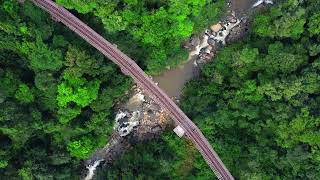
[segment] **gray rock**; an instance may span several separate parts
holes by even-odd
[[[201,41],[199,37],[194,36],[190,38],[191,45],[194,47],[198,46],[199,45]]]

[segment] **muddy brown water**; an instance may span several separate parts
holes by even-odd
[[[166,71],[162,74],[153,78],[155,82],[157,82],[159,87],[166,92],[169,96],[170,97],[178,97],[180,96],[185,83],[190,80],[194,77],[198,75],[199,69],[193,65],[194,59],[190,59],[188,62],[181,66],[174,69],[171,69]]]
[[[236,12],[237,15],[243,15],[243,14],[248,12],[251,9],[252,5],[258,0],[232,0],[232,5],[231,9]]]
[[[197,76],[199,73],[199,68],[194,66],[193,63],[194,59],[190,58],[188,62],[187,62],[181,66],[174,69],[171,69],[166,71],[160,75],[153,78],[155,82],[157,82],[159,87],[166,92],[169,96],[170,97],[175,97],[179,98],[182,92],[184,86],[186,82]],[[232,5],[231,9],[236,12],[237,17],[242,15],[250,10],[252,6],[256,1],[257,0],[231,0],[232,4]]]

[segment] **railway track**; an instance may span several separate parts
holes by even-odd
[[[199,151],[215,174],[218,179],[228,180],[232,180],[234,179],[217,154],[213,149],[198,127],[194,124],[172,100],[153,82],[135,62],[88,26],[65,9],[59,6],[50,0],[32,0],[35,4],[52,15],[56,20],[60,21],[93,46],[97,49],[109,59],[111,60],[119,66],[125,74],[131,76],[140,87],[164,109],[168,112],[171,117],[178,125],[182,127],[186,134],[196,146]]]

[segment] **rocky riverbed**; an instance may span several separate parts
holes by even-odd
[[[195,66],[200,66],[209,62],[213,60],[218,51],[222,48],[227,44],[234,42],[241,38],[246,34],[248,30],[249,22],[246,17],[240,17],[242,18],[237,17],[234,11],[230,11],[224,20],[212,25],[207,29],[204,32],[201,36],[194,36],[190,38],[187,42],[185,42],[183,47],[189,50],[191,56],[195,56],[195,63],[194,61]]]
[[[128,96],[129,100],[126,102],[120,102],[115,108],[117,113],[115,117],[114,132],[110,137],[107,145],[101,149],[97,150],[91,157],[91,158],[84,162],[85,169],[84,170],[83,176],[85,180],[89,180],[93,178],[95,170],[99,167],[105,167],[112,162],[119,155],[130,149],[130,148],[136,144],[148,141],[158,137],[168,128],[172,129],[174,126],[167,113],[149,97],[139,87],[134,86]],[[211,25],[199,36],[192,36],[190,39],[183,43],[183,47],[187,48],[190,53],[189,59],[194,61],[193,65],[199,67],[213,60],[215,56],[221,48],[227,44],[234,42],[242,38],[249,31],[249,23],[244,12],[239,13],[232,10],[237,9],[232,6],[233,1],[228,2],[228,10],[225,18],[219,22]],[[251,6],[246,5],[246,8],[251,8]],[[247,2],[250,0],[243,0],[243,2]],[[241,17],[236,16],[239,14]]]
[[[94,172],[99,165],[106,166],[112,162],[114,158],[128,150],[137,143],[141,143],[159,137],[168,126],[173,126],[172,122],[169,117],[167,113],[161,109],[159,105],[157,104],[149,97],[143,92],[143,90],[136,86],[134,86],[131,91],[132,92],[128,95],[130,98],[127,102],[118,104],[116,107],[117,113],[115,117],[114,131],[112,135],[110,136],[108,144],[103,148],[98,150],[93,154],[91,158],[84,163],[87,170],[85,172],[85,180],[90,180],[94,176]]]

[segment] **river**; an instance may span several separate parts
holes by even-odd
[[[176,68],[168,70],[163,73],[159,76],[157,76],[153,78],[155,82],[157,82],[159,87],[167,93],[169,97],[179,97],[181,94],[185,83],[198,75],[199,71],[198,67],[194,66],[193,61],[194,63],[194,58],[190,58],[186,63]]]
[[[182,92],[184,86],[186,82],[197,76],[199,73],[199,68],[193,65],[194,58],[189,58],[189,60],[184,64],[176,68],[167,70],[160,75],[153,78],[155,82],[157,82],[159,87],[166,92],[169,96],[170,97],[175,97],[179,98]],[[252,6],[256,1],[257,0],[232,0],[231,10],[235,11],[237,16],[242,16],[249,11]],[[213,25],[216,22],[212,22]]]
[[[231,9],[236,12],[236,14],[241,16],[242,15],[248,12],[248,11],[257,0],[233,0],[232,3],[232,7]]]

